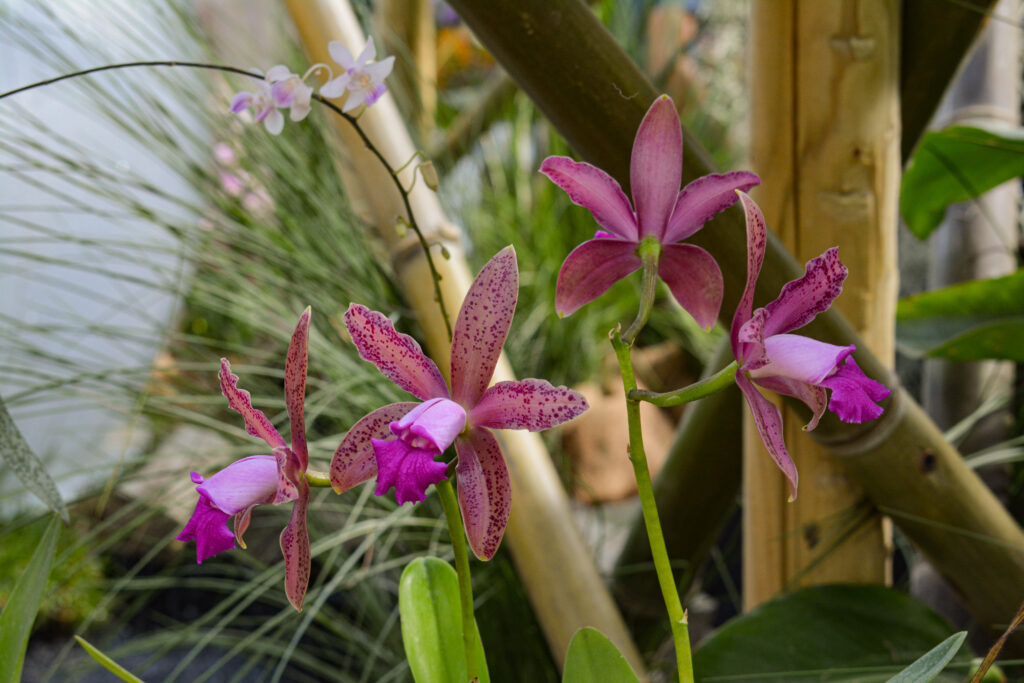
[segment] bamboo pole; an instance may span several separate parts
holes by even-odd
[[[434,128],[437,99],[437,63],[436,30],[434,19],[434,4],[428,0],[382,0],[376,5],[377,15],[376,22],[382,35],[386,53],[397,56],[394,76],[408,94],[409,111],[407,115],[414,120],[420,140],[429,140]]]
[[[870,353],[837,310],[822,314],[802,332],[833,344],[858,343],[857,361],[866,373],[895,388],[881,420],[861,425],[847,425],[827,416],[813,433],[815,438],[849,460],[849,476],[863,487],[871,502],[888,514],[960,590],[975,617],[986,626],[1008,622],[1024,594],[1024,533],[899,385],[890,371]],[[627,187],[630,149],[638,124],[657,92],[583,3],[540,0],[449,0],[461,17],[582,158],[602,168]],[[723,317],[728,321],[744,285],[746,264],[745,229],[741,211],[730,209],[697,234],[694,242],[710,250],[722,267],[726,289]],[[803,269],[771,233],[759,285],[759,303],[775,297],[786,282],[800,275]],[[685,130],[683,182],[715,170],[708,156]]]
[[[572,521],[568,500],[546,449],[538,434],[522,431],[505,431],[498,433],[511,475],[513,504],[505,539],[556,661],[562,666],[570,640],[578,628],[591,625],[610,637],[637,672],[644,672],[643,662],[588,551]],[[391,180],[344,120],[335,119],[346,153],[344,180],[351,196],[365,196],[367,217],[384,238],[404,295],[417,314],[429,353],[447,375],[450,344],[435,301],[425,257],[411,235],[401,240],[393,228],[402,206]],[[308,53],[313,61],[327,61],[326,44],[338,39],[356,51],[366,42],[355,16],[346,0],[287,0],[287,5]],[[435,256],[449,313],[454,317],[471,280],[463,254],[435,194],[418,182],[409,201],[429,241],[443,241],[451,257],[447,260]],[[401,166],[415,151],[392,99],[387,95],[360,117],[359,123],[394,167]],[[512,380],[513,374],[503,354],[495,372],[494,381]],[[410,186],[412,170],[401,174],[406,187]]]
[[[835,244],[850,272],[836,305],[884,364],[891,366],[894,359],[894,325],[897,290],[896,239],[899,178],[898,44],[899,1],[869,0],[855,4],[793,0],[753,0],[750,11],[751,155],[753,169],[769,182],[755,192],[769,224],[800,262],[809,260]],[[786,483],[749,424],[744,449],[744,603],[747,610],[793,587],[834,583],[888,583],[890,571],[891,530],[879,515],[865,520],[858,512],[863,493],[845,474],[841,460],[833,458],[802,429],[801,417],[782,405],[786,443],[801,475],[797,501],[786,505]]]

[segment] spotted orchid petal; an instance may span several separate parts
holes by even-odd
[[[835,371],[855,349],[855,345],[843,346],[833,345],[800,335],[787,334],[771,336],[765,339],[765,353],[767,362],[759,368],[749,371],[749,375],[755,380],[762,377],[775,376],[782,377],[812,384],[821,384],[823,380]]]
[[[349,431],[340,444],[332,459],[330,469],[330,480],[335,491],[340,494],[369,479],[377,474],[377,465],[371,439],[385,439],[391,436],[390,424],[394,421],[398,420],[420,404],[415,402],[403,402],[392,404],[376,409],[359,420]]]
[[[421,403],[408,413],[389,425],[390,432],[410,445],[418,448],[429,449],[439,453],[447,449],[466,426],[466,410],[457,403],[448,399],[437,398]]]
[[[746,222],[747,252],[747,278],[745,286],[733,318],[730,335],[734,353],[739,350],[739,330],[751,318],[752,312],[754,292],[763,261],[767,239],[767,230],[764,217],[759,207],[746,193],[737,192],[745,214]]]
[[[230,363],[226,358],[222,358],[219,376],[222,393],[228,400],[229,406],[243,416],[248,434],[261,438],[272,448],[286,445],[284,440],[263,412],[252,407],[250,393],[238,387],[238,376],[231,373]]]
[[[584,162],[576,162],[566,157],[554,156],[545,159],[540,166],[540,171],[559,187],[567,193],[573,203],[589,210],[598,224],[618,237],[636,242],[638,238],[638,227],[629,201],[618,182],[602,170]]]
[[[497,253],[480,271],[469,288],[461,307],[453,333],[451,361],[452,398],[464,406],[474,406],[488,386],[509,330],[518,298],[519,284],[518,266],[514,247],[508,246]]]
[[[299,482],[300,488],[292,510],[289,522],[280,535],[280,544],[285,563],[285,590],[289,601],[296,610],[301,612],[310,577],[311,559],[310,545],[306,518],[310,491],[308,482],[304,478]]]
[[[442,374],[433,361],[425,355],[417,342],[411,337],[396,331],[392,322],[385,316],[362,305],[352,304],[345,315],[346,326],[361,358],[374,364],[387,378],[406,391],[423,400],[439,397],[448,398],[449,393]]]
[[[570,253],[562,264],[556,284],[555,308],[559,316],[569,315],[606,292],[616,282],[639,269],[642,265],[640,257],[636,255],[637,243],[618,239],[593,239],[581,244]]]
[[[582,395],[563,386],[555,387],[545,380],[535,379],[498,382],[487,390],[469,414],[470,424],[475,427],[486,427],[502,429],[526,429],[530,431],[538,431],[551,428],[573,419],[587,409],[587,403]]]
[[[276,494],[272,502],[278,504],[297,499],[302,471],[299,466],[298,456],[285,445],[272,450],[277,463],[278,477]]]
[[[291,449],[298,458],[300,470],[304,472],[308,464],[308,451],[305,436],[304,408],[308,362],[308,343],[311,308],[307,307],[300,317],[291,339],[286,358],[284,384],[286,406],[291,426]]]
[[[500,545],[507,523],[511,504],[511,485],[507,468],[499,445],[493,434],[485,428],[476,427],[455,442],[459,458],[456,470],[458,485],[458,498],[470,547],[479,559],[488,560],[492,558]]]
[[[386,440],[370,439],[375,454],[378,474],[375,495],[384,495],[394,486],[396,500],[399,505],[409,502],[420,502],[426,498],[426,490],[429,486],[447,478],[446,474],[447,464],[433,460],[439,452],[431,447],[426,449],[414,447],[400,439]]]
[[[756,384],[779,394],[790,396],[802,401],[812,412],[811,420],[804,426],[804,431],[811,431],[817,426],[828,405],[828,397],[824,387],[797,380],[780,377],[763,377],[756,380]]]
[[[887,398],[892,392],[882,384],[866,376],[856,363],[851,355],[837,370],[834,374],[822,381],[822,385],[832,390],[829,409],[836,413],[843,422],[858,423],[879,418],[884,409],[875,403]]]
[[[848,270],[839,259],[837,246],[807,262],[804,275],[786,284],[777,299],[765,306],[767,317],[765,327],[765,337],[785,333],[799,328],[810,322],[820,313],[827,310],[842,290],[843,283],[848,274]]]
[[[697,322],[703,328],[710,329],[718,318],[724,291],[723,276],[715,259],[705,250],[696,246],[684,244],[667,244],[663,248],[658,267],[660,278],[667,284],[675,299]]]
[[[630,181],[640,237],[652,236],[661,239],[677,198],[681,182],[683,144],[680,123],[672,98],[662,94],[651,106],[640,125],[635,138],[631,156]]]
[[[731,206],[737,201],[736,190],[747,191],[761,183],[760,178],[756,174],[746,171],[735,171],[723,174],[712,174],[700,177],[686,185],[679,193],[667,225],[662,241],[666,244],[677,242],[691,236],[702,228],[704,224],[718,213]]]
[[[757,431],[770,456],[786,478],[789,484],[791,501],[797,498],[798,473],[784,442],[782,419],[778,408],[764,397],[742,373],[737,373],[736,380],[750,408]]]

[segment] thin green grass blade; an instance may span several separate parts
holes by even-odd
[[[75,635],[74,638],[92,658],[106,669],[122,680],[128,683],[144,683],[141,679],[132,674],[82,637]]]
[[[20,479],[27,489],[35,495],[54,512],[58,514],[66,525],[69,521],[68,512],[55,483],[38,457],[32,450],[18,429],[0,397],[0,454],[9,469]]]
[[[958,652],[966,637],[967,632],[963,631],[950,636],[934,648],[926,653],[919,659],[902,671],[888,680],[887,683],[926,683],[933,680],[939,674]]]
[[[46,528],[27,568],[17,582],[8,602],[0,616],[0,683],[15,683],[19,681],[29,636],[37,614],[50,571],[60,530],[59,516],[54,515]]]

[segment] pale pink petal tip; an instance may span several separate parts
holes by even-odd
[[[882,384],[866,376],[851,356],[839,367],[835,373],[820,383],[833,391],[828,407],[843,421],[849,423],[860,423],[880,417],[885,410],[876,403],[887,398],[892,392]]]
[[[446,464],[434,460],[437,451],[412,448],[398,439],[387,441],[371,439],[377,462],[378,477],[375,495],[384,495],[394,486],[396,499],[400,505],[410,501],[420,502],[426,498],[426,490],[429,486],[447,478],[445,474]]]

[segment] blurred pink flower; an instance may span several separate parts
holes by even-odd
[[[371,63],[376,55],[374,43],[371,37],[357,58],[353,59],[351,52],[341,42],[331,41],[328,46],[332,59],[342,67],[343,71],[338,77],[330,80],[320,88],[320,94],[327,98],[337,98],[347,93],[348,96],[342,107],[343,112],[348,112],[363,104],[370,107],[388,90],[383,82],[393,69],[395,56],[389,56],[379,61]]]

